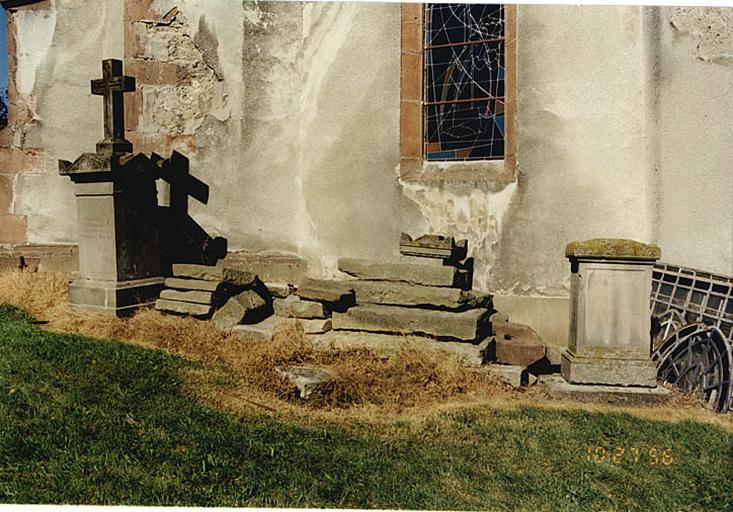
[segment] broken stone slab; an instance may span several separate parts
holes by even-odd
[[[212,308],[208,305],[199,304],[187,302],[183,302],[159,298],[155,304],[155,308],[158,310],[201,317],[208,316],[210,313]]]
[[[550,397],[556,399],[567,399],[587,403],[606,403],[620,405],[652,405],[662,403],[670,399],[674,395],[670,391],[661,386],[653,387],[600,385],[592,384],[570,384],[562,377],[558,375],[548,375],[542,377],[540,382],[544,384]]]
[[[334,312],[332,318],[333,329],[344,330],[409,334],[421,334],[441,339],[451,339],[477,343],[483,339],[489,332],[489,311],[484,309],[472,309],[461,312],[454,312],[372,304],[355,306],[344,313]]]
[[[226,304],[215,312],[212,320],[217,327],[221,329],[226,329],[245,321],[250,317],[254,316],[267,306],[267,302],[260,294],[253,290],[247,290],[229,299]]]
[[[277,298],[284,299],[290,296],[294,292],[295,287],[289,284],[285,283],[279,283],[267,282],[265,286],[273,298]]]
[[[191,279],[170,277],[165,279],[165,284],[166,288],[185,290],[195,290],[212,292],[216,291],[220,283],[215,281],[196,279]]]
[[[496,361],[501,364],[515,365],[526,367],[530,366],[545,357],[546,353],[546,347],[537,333],[528,326],[521,324],[509,322],[492,323],[492,329],[495,334],[495,349]]]
[[[358,304],[381,304],[450,309],[461,309],[481,307],[491,307],[491,295],[470,291],[461,290],[457,288],[426,286],[399,282],[379,281],[355,280],[350,283],[356,294],[356,300]]]
[[[537,377],[527,371],[526,367],[515,365],[493,364],[487,366],[487,371],[492,375],[496,377],[502,382],[514,387],[519,387],[530,386],[534,384],[538,381]]]
[[[312,335],[317,334],[323,334],[332,330],[332,322],[330,318],[316,319],[286,318],[278,317],[279,321],[278,326],[283,326],[294,327],[299,324],[303,329],[304,334]]]
[[[304,299],[329,303],[340,309],[345,309],[355,304],[355,294],[351,285],[352,281],[321,280],[317,279],[306,278],[299,286],[296,293],[300,297]]]
[[[163,299],[195,303],[209,305],[212,303],[212,299],[213,293],[204,291],[193,290],[183,291],[171,289],[165,289],[160,294],[160,298]]]
[[[327,311],[322,302],[304,300],[297,296],[292,295],[284,299],[275,299],[273,302],[273,309],[275,314],[282,317],[286,317],[308,319],[322,319],[327,317]]]
[[[366,348],[378,355],[388,357],[392,355],[407,343],[412,347],[423,348],[429,351],[438,351],[456,356],[467,366],[480,366],[486,362],[486,352],[491,338],[486,338],[478,344],[473,344],[460,341],[453,341],[437,340],[426,336],[350,331],[337,331],[333,330],[324,334],[311,337],[312,341],[316,346],[324,348],[334,347],[339,349]]]
[[[300,366],[276,367],[278,374],[289,381],[297,390],[301,399],[306,400],[328,390],[335,378],[333,373],[324,369]]]
[[[212,266],[196,264],[174,263],[172,266],[172,271],[175,277],[183,277],[204,280],[225,282],[234,285],[246,287],[252,287],[258,284],[258,279],[256,274],[246,271],[233,268],[226,268],[221,263]]]
[[[278,328],[282,319],[274,316],[271,316],[260,322],[252,324],[239,324],[225,330],[245,336],[260,341],[272,341],[275,330]]]
[[[400,241],[400,253],[404,255],[431,258],[458,260],[465,259],[467,252],[467,240],[461,240],[457,241],[452,237],[448,237],[440,235],[424,235],[415,239],[406,233],[402,233]]]
[[[352,258],[340,258],[338,264],[339,270],[353,276],[361,279],[377,281],[394,281],[429,286],[455,287],[465,289],[468,273],[451,266],[435,265],[421,265],[405,263],[373,262],[368,260]]]

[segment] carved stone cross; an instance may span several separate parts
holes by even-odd
[[[102,62],[103,78],[91,80],[91,94],[104,96],[104,139],[97,144],[97,153],[123,153],[132,151],[132,144],[124,138],[124,102],[123,93],[135,91],[135,81],[133,77],[123,76],[123,62],[115,59],[107,59]]]

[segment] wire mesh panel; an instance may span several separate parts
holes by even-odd
[[[686,323],[700,322],[708,325],[717,327],[727,339],[729,343],[733,342],[733,278],[697,270],[664,263],[659,263],[654,266],[652,281],[652,294],[651,303],[653,316],[660,316],[670,310],[675,310],[681,313]]]

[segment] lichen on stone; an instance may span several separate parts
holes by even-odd
[[[656,244],[646,244],[634,240],[624,239],[592,239],[584,241],[574,241],[569,243],[566,248],[566,257],[571,258],[616,259],[649,260],[658,260],[661,256],[661,250]]]

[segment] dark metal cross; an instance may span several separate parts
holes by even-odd
[[[103,78],[91,80],[91,94],[104,96],[104,139],[97,144],[97,152],[102,153],[123,153],[132,151],[132,144],[124,138],[124,93],[135,91],[135,81],[133,77],[123,76],[123,62],[115,59],[107,59],[102,62]]]

